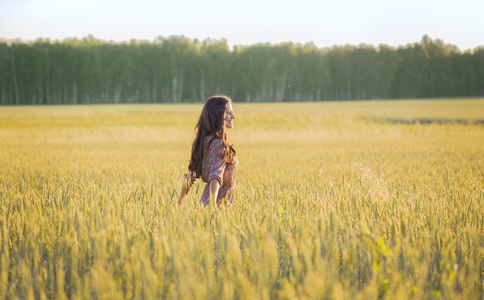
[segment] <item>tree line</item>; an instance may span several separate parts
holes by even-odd
[[[396,48],[384,45],[335,46],[331,48],[318,48],[313,43],[301,44],[287,43],[229,47],[226,40],[208,40],[200,41],[180,36],[160,37],[152,41],[133,41],[122,43],[101,41],[90,36],[83,39],[70,39],[55,42],[40,39],[34,42],[10,41],[0,41],[0,105],[11,105],[122,103],[168,103],[199,102],[214,94],[228,94],[237,102],[304,101],[415,98],[430,97],[460,97],[484,95],[484,47],[479,47],[471,51],[462,52],[455,46],[424,36],[420,42]]]

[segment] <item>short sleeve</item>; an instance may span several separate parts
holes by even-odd
[[[210,144],[206,158],[208,159],[207,164],[208,171],[208,175],[207,182],[209,182],[213,179],[217,179],[222,187],[223,183],[223,177],[225,169],[226,164],[222,157],[223,145],[221,139],[215,138]]]

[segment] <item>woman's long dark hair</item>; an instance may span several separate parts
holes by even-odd
[[[228,96],[222,95],[217,95],[208,98],[204,106],[195,129],[196,136],[192,145],[191,158],[190,163],[188,168],[191,174],[194,178],[198,178],[201,176],[203,159],[205,154],[205,147],[204,143],[207,136],[213,136],[221,139],[224,148],[222,154],[222,159],[229,164],[233,164],[236,152],[232,145],[227,142],[226,134],[224,129],[225,119],[225,113],[227,105],[233,101]]]

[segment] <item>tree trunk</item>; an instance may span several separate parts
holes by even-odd
[[[19,99],[18,88],[17,81],[16,72],[13,55],[11,56],[8,50],[8,45],[6,49],[7,57],[9,59],[12,70],[12,75],[13,79],[14,89],[15,101],[16,105],[18,105],[20,104]]]

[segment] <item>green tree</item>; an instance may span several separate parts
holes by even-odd
[[[230,94],[235,101],[305,101],[400,98],[468,96],[484,95],[484,48],[479,48],[462,53],[455,46],[445,44],[440,40],[424,36],[419,43],[394,48],[383,45],[376,47],[363,44],[355,47],[350,45],[321,49],[310,43],[304,45],[289,43],[273,45],[267,43],[248,46],[236,46],[230,51],[226,40],[205,40],[201,42],[180,36],[159,37],[152,42],[132,40],[124,43],[105,42],[90,36],[82,39],[68,39],[61,42],[40,39],[32,43],[17,41],[0,41],[0,104],[5,105],[42,104],[56,104],[190,102],[202,101],[211,94]]]

